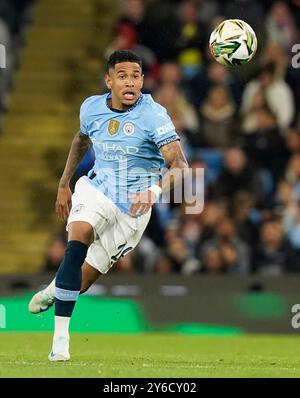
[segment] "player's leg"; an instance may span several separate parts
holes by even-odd
[[[84,262],[88,248],[94,237],[94,231],[92,226],[88,222],[78,221],[69,223],[68,241],[66,251],[62,262],[56,275],[55,282],[55,324],[52,349],[49,355],[49,361],[69,360],[69,323],[80,291],[82,280],[82,272],[81,268]]]
[[[125,255],[137,245],[148,223],[150,217],[151,211],[135,220],[129,216],[120,212],[115,219],[115,223],[107,225],[103,228],[97,229],[97,236],[101,236],[101,239],[95,240],[85,252],[87,263],[101,274],[106,274],[111,267],[120,257]],[[55,282],[55,330],[53,342],[53,349],[49,356],[50,360],[69,360],[69,321],[78,296],[81,284],[74,285],[70,289],[70,284],[66,285],[62,279],[59,279],[61,266]],[[87,287],[94,279],[98,274],[89,269],[89,278],[87,278]],[[77,234],[69,233],[69,241],[72,242],[80,238]],[[68,284],[72,278],[68,277]],[[64,276],[64,270],[60,273]]]
[[[44,289],[38,292],[34,295],[29,303],[28,307],[28,311],[34,314],[46,311],[51,308],[54,303],[55,299],[55,277],[48,286]],[[89,288],[102,274],[97,270],[90,265],[85,261],[82,267],[82,281],[80,290],[80,294],[86,292]]]
[[[80,292],[80,294],[85,293],[94,282],[102,275],[100,272],[85,261],[82,268],[82,282]]]
[[[84,176],[79,179],[76,183],[74,192],[72,196],[72,206],[67,222],[68,238],[68,242],[64,257],[55,278],[55,327],[52,350],[49,356],[50,361],[63,360],[69,360],[69,324],[72,313],[81,288],[82,280],[82,266],[85,260],[88,250],[89,245],[93,242],[96,236],[100,236],[114,216],[112,207],[104,204],[110,201],[104,196],[99,199],[99,191],[93,186],[92,186],[88,177]]]

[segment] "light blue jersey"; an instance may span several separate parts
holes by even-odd
[[[132,193],[143,191],[161,179],[161,169],[165,161],[159,151],[163,145],[179,139],[174,126],[164,107],[155,102],[151,95],[142,94],[136,103],[126,111],[119,111],[111,109],[107,103],[111,93],[88,97],[83,103],[80,110],[80,127],[81,133],[89,136],[92,142],[95,154],[95,165],[88,175],[93,185],[113,201],[123,212],[128,213],[132,203],[128,197]]]

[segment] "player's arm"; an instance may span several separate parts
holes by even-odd
[[[189,170],[189,166],[179,141],[174,141],[161,147],[160,151],[166,163],[169,167],[169,169],[164,175],[161,181],[160,185],[161,189],[161,193],[165,193],[169,191],[175,187],[187,174]]]
[[[71,179],[73,176],[78,165],[82,159],[88,148],[91,142],[88,136],[85,135],[78,131],[75,136],[72,142],[65,167],[61,178],[59,183],[57,196],[56,203],[56,211],[59,217],[64,220],[68,217],[71,206],[71,199],[72,193],[69,186]]]
[[[177,140],[162,146],[160,151],[166,163],[169,167],[168,171],[164,175],[159,185],[155,185],[151,187],[146,191],[136,194],[131,197],[133,203],[130,209],[130,214],[134,217],[137,213],[140,215],[146,213],[155,202],[160,194],[170,191],[176,185],[187,175],[189,168],[188,163],[183,152],[179,141]]]

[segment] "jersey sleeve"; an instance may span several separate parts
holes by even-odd
[[[153,140],[159,149],[160,148],[168,143],[181,139],[176,132],[175,127],[172,121],[165,108],[161,107],[156,108],[151,116],[152,120],[152,128],[150,133]]]

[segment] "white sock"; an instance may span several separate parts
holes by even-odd
[[[55,327],[53,340],[55,340],[61,337],[64,337],[69,339],[69,329],[70,317],[67,317],[55,316]]]

